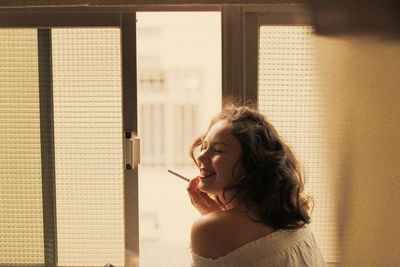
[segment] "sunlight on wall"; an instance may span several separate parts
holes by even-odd
[[[339,167],[337,171],[341,174],[340,181],[340,209],[341,213],[340,224],[343,231],[342,247],[344,248],[343,266],[400,266],[400,258],[398,254],[400,235],[398,228],[400,221],[399,211],[400,195],[400,166],[398,162],[400,155],[400,140],[398,136],[400,125],[398,117],[400,112],[400,74],[400,43],[396,40],[387,40],[365,35],[359,36],[339,36],[333,37],[317,36],[318,57],[321,67],[321,81],[326,104],[327,124],[329,131],[332,163]]]

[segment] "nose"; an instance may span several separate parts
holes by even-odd
[[[204,149],[204,151],[203,149],[197,157],[197,161],[201,163],[209,163],[210,161],[210,159],[207,152],[208,152],[208,149]]]

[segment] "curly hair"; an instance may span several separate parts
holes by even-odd
[[[285,144],[272,124],[268,122],[265,116],[248,106],[238,106],[231,104],[223,107],[222,111],[210,122],[209,130],[217,121],[226,120],[231,124],[231,132],[240,142],[242,149],[241,157],[235,169],[240,167],[242,171],[240,177],[234,177],[235,184],[224,189],[224,196],[227,189],[236,191],[234,198],[240,196],[240,200],[248,206],[256,206],[261,219],[256,220],[276,229],[294,229],[299,228],[310,222],[309,209],[310,197],[303,195],[304,183],[299,165],[289,146]],[[194,155],[196,150],[201,144],[204,134],[193,142],[190,151],[190,155],[197,165],[199,165]],[[217,199],[221,205],[221,200]]]

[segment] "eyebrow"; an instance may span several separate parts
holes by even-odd
[[[228,144],[222,141],[215,141],[217,142],[212,142],[211,145],[221,145],[228,146]],[[207,143],[208,145],[208,142],[203,139],[202,140],[201,139],[202,143]]]
[[[216,142],[213,142],[212,145],[221,145],[228,146],[227,143],[220,141]]]

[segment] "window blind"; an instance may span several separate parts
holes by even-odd
[[[313,28],[309,26],[276,26],[262,25],[259,30],[258,103],[260,111],[264,113],[277,129],[280,134],[294,151],[304,170],[306,182],[306,192],[314,198],[314,209],[312,215],[313,220],[311,226],[322,251],[326,261],[331,262],[339,261],[340,255],[338,244],[338,234],[335,192],[337,187],[336,183],[337,179],[329,170],[328,166],[329,152],[325,143],[325,129],[323,125],[322,102],[318,82],[318,75],[312,38]]]
[[[38,46],[36,29],[0,29],[0,36],[0,181],[0,265],[21,264],[44,264],[42,190],[41,157],[39,92],[38,69]]]
[[[120,30],[116,28],[100,29],[52,29],[54,101],[54,131],[57,205],[58,261],[60,266],[104,266],[107,262],[117,266],[124,266],[124,228],[123,205],[123,176],[121,80],[120,41]]]

